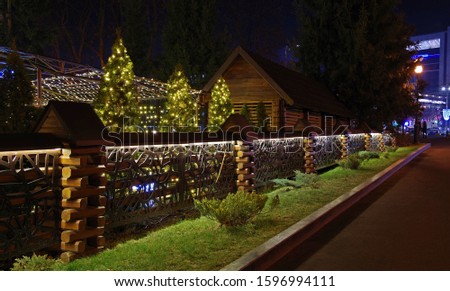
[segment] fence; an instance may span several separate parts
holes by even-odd
[[[107,204],[106,211],[108,227],[113,227],[134,222],[143,222],[147,219],[167,213],[192,205],[193,197],[224,197],[227,193],[235,191],[235,167],[233,159],[233,142],[225,142],[201,143],[178,145],[157,145],[106,147],[108,183],[106,189]]]
[[[59,207],[61,192],[55,176],[57,169],[56,161],[61,152],[60,149],[42,149],[38,150],[12,151],[0,151],[0,260],[20,255],[24,253],[51,247],[59,244]]]
[[[306,167],[320,169],[332,165],[347,151],[351,153],[365,149],[376,150],[389,141],[387,137],[377,134],[368,135],[359,134],[345,136],[289,137],[249,141],[203,138],[189,144],[189,137],[165,140],[161,137],[147,140],[142,144],[128,141],[117,145],[107,142],[98,146],[75,146],[68,144],[46,149],[6,150],[0,152],[0,260],[16,257],[34,251],[46,249],[59,250],[62,258],[68,261],[82,255],[97,251],[105,245],[104,230],[133,223],[144,223],[152,218],[192,207],[194,197],[222,197],[237,189],[252,190],[276,178],[285,178],[293,176],[295,170],[306,171]]]

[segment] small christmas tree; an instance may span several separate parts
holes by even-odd
[[[137,92],[134,82],[133,64],[122,41],[120,34],[118,36],[112,48],[112,54],[109,58],[107,63],[104,68],[104,73],[99,85],[100,86],[97,98],[94,102],[94,108],[100,118],[106,126],[110,126],[111,128],[118,127],[124,130],[130,130],[139,123],[139,104]]]
[[[240,111],[240,115],[244,116],[250,124],[250,115],[249,108],[247,104],[244,104]]]
[[[268,116],[267,115],[265,106],[263,102],[261,101],[260,101],[257,106],[256,111],[257,127],[261,128],[262,130],[266,130],[267,128],[267,120],[266,120]]]
[[[15,51],[7,56],[6,63],[6,67],[0,71],[0,133],[27,132],[32,126],[33,118],[36,118],[35,109],[32,105],[33,101],[33,90],[32,85],[29,79],[24,65],[18,53]]]
[[[214,131],[218,129],[233,112],[233,108],[230,97],[230,92],[228,86],[222,77],[218,79],[211,92],[211,99],[209,103],[208,118],[208,128]]]
[[[175,130],[181,132],[193,131],[197,129],[197,103],[194,97],[189,94],[190,86],[181,66],[182,65],[177,65],[175,70],[168,81],[167,90],[167,101],[165,107],[165,112],[161,119],[160,127],[162,131],[169,129],[169,131]]]

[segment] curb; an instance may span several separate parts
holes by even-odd
[[[361,184],[311,214],[254,249],[248,252],[238,259],[221,269],[221,271],[254,270],[267,270],[278,261],[287,255],[294,249],[352,206],[380,185],[395,173],[406,165],[423,152],[431,147],[431,144],[425,144],[408,156],[396,162]]]

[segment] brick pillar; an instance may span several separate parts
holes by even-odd
[[[104,247],[105,243],[104,233],[105,219],[104,215],[106,202],[105,189],[106,184],[105,167],[106,157],[100,152],[99,147],[76,148],[72,147],[62,149],[62,155],[59,159],[59,163],[62,167],[62,171],[61,184],[62,188],[61,215],[61,240],[60,247],[61,253],[60,258],[67,262],[84,255],[95,253]]]
[[[254,174],[255,166],[254,161],[253,142],[248,142],[238,141],[234,148],[235,154],[235,161],[237,165],[236,173],[237,175],[237,187],[238,191],[251,192],[255,189],[254,178]]]

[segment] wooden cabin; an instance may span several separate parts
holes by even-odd
[[[251,123],[256,125],[256,108],[259,102],[263,102],[265,106],[267,115],[271,118],[270,129],[275,130],[284,126],[291,126],[298,130],[310,125],[319,127],[325,130],[325,124],[328,132],[332,133],[332,127],[339,125],[348,125],[352,115],[346,107],[335,99],[332,93],[319,83],[306,77],[301,73],[294,71],[240,47],[237,47],[202,90],[205,92],[210,93],[217,79],[222,76],[228,84],[235,113],[239,113],[245,103],[250,109]]]

